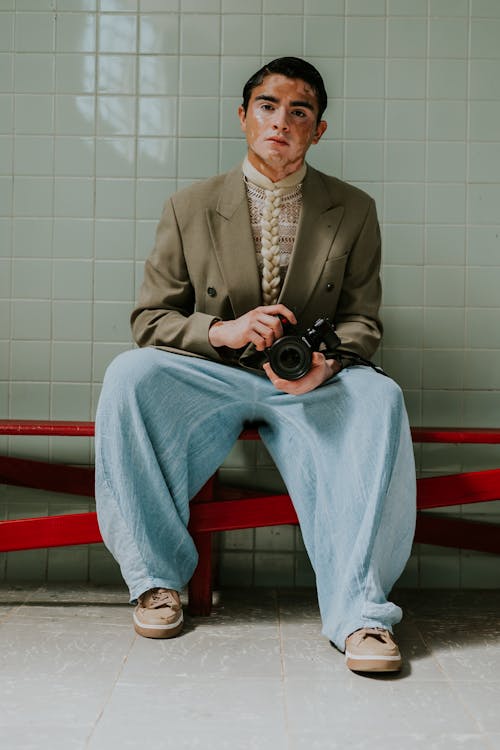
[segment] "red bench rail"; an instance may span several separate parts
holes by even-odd
[[[211,605],[211,533],[217,531],[297,523],[297,518],[289,496],[285,494],[264,495],[218,486],[213,477],[192,502],[189,526],[200,555],[199,565],[190,585],[190,611],[197,614],[209,614]],[[500,529],[499,525],[419,512],[427,509],[482,502],[500,499],[500,469],[424,478],[417,481],[417,504],[418,512],[415,542],[477,550],[500,554]],[[102,541],[95,513],[80,513],[0,522],[0,552],[58,546],[93,543]],[[0,483],[4,483],[93,497],[94,492],[94,471],[92,467],[75,467],[0,455]],[[23,420],[0,420],[0,435],[94,436],[94,422]],[[500,444],[500,428],[440,428],[412,427],[412,439],[417,443]],[[259,437],[257,428],[247,428],[239,437],[244,440],[255,440]]]

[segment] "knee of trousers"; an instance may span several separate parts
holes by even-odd
[[[111,362],[106,371],[103,382],[103,393],[111,391],[115,400],[123,396],[140,391],[142,386],[147,385],[161,368],[157,350],[150,347],[125,351],[119,355]]]

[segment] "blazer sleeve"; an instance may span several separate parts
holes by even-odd
[[[220,354],[209,344],[208,331],[212,322],[217,319],[212,315],[195,311],[195,293],[189,274],[183,250],[183,243],[172,201],[168,200],[165,206],[157,229],[155,246],[145,264],[144,277],[140,290],[137,304],[131,315],[131,325],[134,339],[139,346],[157,346],[220,360]]]
[[[381,243],[380,230],[374,202],[371,198],[363,224],[349,255],[335,317],[337,332],[342,342],[341,348],[352,351],[364,357],[370,358],[376,350],[381,340],[383,329],[379,314],[381,299],[380,269],[381,261]]]

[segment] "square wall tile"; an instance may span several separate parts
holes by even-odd
[[[16,12],[15,34],[14,39],[15,47],[18,52],[47,52],[54,50],[55,26],[55,14],[51,13],[42,13]]]
[[[387,0],[387,13],[389,16],[394,15],[413,16],[418,17],[427,15],[427,0]]]
[[[283,55],[290,55],[301,56],[303,53],[303,25],[304,23],[302,15],[266,15],[263,20],[263,35],[262,52],[264,56],[274,58]]]
[[[476,268],[472,267],[467,270],[467,305],[471,307],[498,307],[498,293],[500,281],[500,267],[489,267],[484,267]]]
[[[467,107],[465,101],[428,101],[428,135],[431,140],[438,141],[457,141],[455,140],[465,141],[467,122]]]
[[[92,336],[92,304],[89,302],[75,301],[56,301],[52,302],[53,338],[60,341],[80,341],[91,340]]]
[[[431,57],[440,58],[466,58],[468,51],[468,36],[469,28],[468,19],[462,18],[433,18],[430,23],[430,45],[429,52]]]
[[[177,95],[179,88],[179,60],[177,56],[155,55],[141,55],[138,59],[139,70],[138,83],[138,90],[141,95]],[[184,63],[189,66],[189,61]]]
[[[0,94],[0,133],[11,134],[13,129],[14,115],[14,99],[12,94]]]
[[[260,49],[262,36],[261,31],[262,18],[260,15],[224,14],[222,18],[222,54],[236,55],[240,54],[245,55],[251,54]]]
[[[494,224],[498,226],[498,207],[500,204],[500,184],[471,184],[468,188],[468,219],[471,224]]]
[[[101,218],[119,218],[128,219],[135,215],[135,184],[133,179],[97,179],[95,189],[96,189],[95,204],[96,217]]]
[[[180,89],[184,95],[193,96],[217,96],[219,92],[220,70],[221,66],[224,86],[221,92],[224,95],[241,95],[242,86],[241,81],[245,81],[253,73],[250,68],[246,77],[238,76],[238,91],[234,94],[234,85],[232,80],[234,76],[234,70],[240,62],[244,69],[246,59],[223,57],[221,64],[218,57],[200,56],[181,56],[180,67]],[[259,66],[259,58],[254,58],[256,62],[256,70]]]
[[[444,182],[465,182],[467,174],[467,156],[465,143],[440,143],[430,142],[428,145],[428,165],[427,176],[429,181]]]
[[[395,265],[409,264],[412,265],[419,265],[423,263],[424,245],[424,239],[423,226],[416,224],[389,224],[382,227],[383,249],[383,257],[384,263]]]
[[[16,134],[52,134],[54,126],[54,97],[50,95],[26,94],[16,94],[14,98],[15,113],[14,116],[14,125]]]
[[[61,13],[57,15],[56,40],[56,48],[58,52],[96,52],[96,15],[92,13]]]
[[[183,137],[217,137],[219,130],[219,102],[218,98],[186,97],[181,97],[180,102],[179,133]]]
[[[162,14],[140,15],[140,27],[139,50],[140,54],[176,54],[179,50],[179,18],[177,14],[162,13]]]
[[[417,142],[400,142],[394,141],[387,144],[385,152],[385,176],[387,181],[419,181],[424,179],[425,175],[425,143]]]
[[[121,342],[131,342],[131,335],[129,321],[132,306],[130,302],[96,302],[94,306],[94,341],[112,342],[116,343]]]
[[[448,224],[464,224],[466,220],[465,199],[466,192],[465,185],[449,183],[451,184],[429,184],[427,194],[427,219],[429,223]]]
[[[218,15],[211,15],[199,13],[190,15],[186,14],[181,16],[180,34],[181,54],[196,55],[215,55],[220,53],[221,40],[220,37],[220,20]]]
[[[92,300],[93,265],[91,260],[66,260],[58,259],[53,262],[54,270],[53,293],[53,298],[59,300]]]
[[[175,192],[175,180],[142,179],[137,181],[136,186],[136,215],[138,219],[146,219],[157,220],[161,213],[164,204],[167,197]]]
[[[458,226],[448,226],[430,225],[426,227],[426,243],[425,260],[428,265],[461,265],[465,263],[465,228]]]
[[[134,97],[118,96],[102,96],[98,97],[97,106],[97,134],[104,136],[135,135],[136,131],[136,101]]]
[[[422,58],[426,56],[427,50],[427,21],[419,19],[395,18],[388,18],[388,53],[389,57],[405,58]]]
[[[55,98],[55,110],[56,132],[61,135],[83,135],[90,136],[94,134],[95,124],[95,97],[89,96],[57,95]]]
[[[385,22],[383,19],[371,18],[357,18],[347,18],[346,25],[346,46],[345,53],[347,57],[368,57],[373,58],[385,56]]]
[[[209,177],[217,172],[218,154],[218,144],[216,139],[196,138],[190,139],[180,138],[178,143],[179,153],[179,174],[185,178],[198,178]]]
[[[464,345],[464,338],[465,314],[463,308],[441,307],[427,307],[424,312],[424,347],[429,348],[462,348]]]
[[[17,216],[48,216],[52,215],[54,209],[53,192],[53,180],[49,177],[32,177],[14,176],[13,204],[14,212]]]
[[[344,55],[344,19],[334,16],[320,16],[315,16],[305,17],[304,26],[304,32],[305,36],[304,45],[304,54],[309,58],[310,56],[341,57]]]
[[[390,59],[387,64],[387,96],[391,99],[421,99],[425,97],[426,87],[426,65],[424,61],[418,60]]]
[[[469,177],[471,182],[487,182],[498,183],[500,179],[500,143],[477,143],[471,142],[469,148]]]
[[[385,106],[383,100],[353,100],[345,100],[345,137],[349,139],[381,140],[384,136],[384,120]]]
[[[27,259],[14,259],[12,269],[12,293],[14,298],[27,299],[42,299],[49,298],[51,294],[51,260]]]
[[[345,93],[344,94],[346,98],[383,98],[385,87],[385,62],[382,60],[371,60],[359,58],[346,59]]]
[[[176,133],[177,119],[177,100],[173,97],[141,97],[139,101],[138,124],[138,133],[142,136],[147,136],[172,135]]]
[[[345,179],[349,181],[364,180],[381,180],[383,177],[383,143],[358,141],[353,142],[346,142],[344,146],[343,166],[344,170],[343,174]]]
[[[498,137],[498,127],[500,120],[500,101],[470,101],[470,137],[472,141],[495,141]]]
[[[55,142],[55,156],[53,168],[57,176],[72,176],[76,177],[85,176],[91,177],[94,173],[95,167],[95,142],[93,138],[76,136],[58,136]]]
[[[51,175],[53,170],[54,150],[54,145],[53,138],[48,136],[20,136],[15,137],[13,154],[14,158],[14,172],[18,175],[29,175],[38,176]],[[9,167],[12,168],[12,161]]]
[[[55,215],[79,218],[83,218],[92,217],[94,212],[94,183],[93,179],[85,178],[56,177],[55,181],[54,202]]]
[[[56,217],[54,221],[54,235],[53,254],[55,258],[74,258],[78,259],[91,258],[93,255],[93,224],[91,219],[82,219],[74,218]]]
[[[82,382],[90,382],[91,376],[92,348],[90,342],[59,342],[55,341],[53,345],[52,352],[52,376],[55,381]]]
[[[466,310],[466,346],[472,349],[498,349],[500,346],[500,331],[498,325],[498,312],[496,309],[477,308]]]
[[[55,92],[61,94],[90,94],[96,91],[96,63],[95,58],[92,54],[60,53],[56,55],[55,84]]]
[[[425,136],[426,105],[425,101],[403,100],[388,100],[386,103],[386,109],[387,113],[386,120],[386,131],[388,139],[401,140],[423,140]]]
[[[134,265],[132,261],[97,261],[95,265],[95,270],[94,291],[96,300],[111,301],[133,301],[133,289]]]
[[[471,44],[470,53],[472,58],[488,58],[499,59],[498,39],[500,38],[500,19],[495,19],[490,17],[482,19],[473,18],[471,22]]]
[[[11,385],[11,418],[18,419],[46,419],[49,414],[49,383],[16,382]]]
[[[51,418],[63,420],[68,419],[86,420],[90,419],[90,405],[91,391],[90,384],[62,383],[53,383],[51,389]]]
[[[465,269],[462,267],[455,267],[447,266],[443,267],[431,266],[425,269],[425,304],[434,307],[444,306],[459,307],[464,305],[465,299]]]
[[[465,60],[448,60],[436,59],[429,62],[429,95],[431,99],[465,99],[467,92],[467,65]]]
[[[385,15],[385,0],[345,0],[345,12],[347,15],[351,15],[374,16]]]
[[[43,257],[47,258],[51,256],[52,238],[52,218],[23,218],[15,218],[13,224],[13,255],[16,257]]]
[[[383,276],[383,293],[384,305],[393,306],[400,306],[405,305],[414,306],[418,306],[423,304],[424,277],[422,268],[417,266],[385,266]]]
[[[467,260],[472,265],[500,266],[500,233],[497,227],[478,226],[476,227],[470,227],[468,233]]]
[[[13,340],[11,346],[11,376],[13,380],[26,381],[50,381],[50,343],[47,341],[19,341]]]
[[[384,220],[393,223],[418,223],[422,221],[424,214],[424,188],[423,184],[415,183],[389,183],[386,185],[385,198],[385,205]]]
[[[96,141],[96,168],[95,172],[97,177],[134,177],[136,165],[136,146],[135,139],[127,137],[116,137],[114,138],[98,138]]]
[[[54,90],[54,72],[55,68],[53,55],[45,54],[35,54],[27,53],[15,55],[14,76],[14,84],[16,93],[46,93]]]
[[[137,17],[134,15],[111,15],[100,14],[99,19],[98,37],[99,39],[99,52],[104,53],[132,53],[136,52],[137,46]]]
[[[96,258],[101,259],[114,259],[119,260],[128,259],[132,259],[134,255],[134,222],[130,220],[104,219],[100,219],[95,222],[95,250]]]
[[[97,62],[98,92],[102,94],[134,94],[136,89],[136,56],[123,54],[119,55],[110,55],[100,55]]]
[[[481,99],[498,101],[500,94],[500,60],[480,59],[472,59],[470,65],[470,98],[473,100]]]

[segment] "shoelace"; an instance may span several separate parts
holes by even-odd
[[[356,644],[360,644],[366,637],[371,635],[377,637],[381,641],[387,644],[391,644],[391,638],[390,633],[386,630],[382,628],[363,628],[353,634]]]
[[[158,588],[151,591],[147,607],[156,609],[162,607],[167,606],[175,611],[180,609],[180,607],[172,593],[171,590],[160,588]]]

